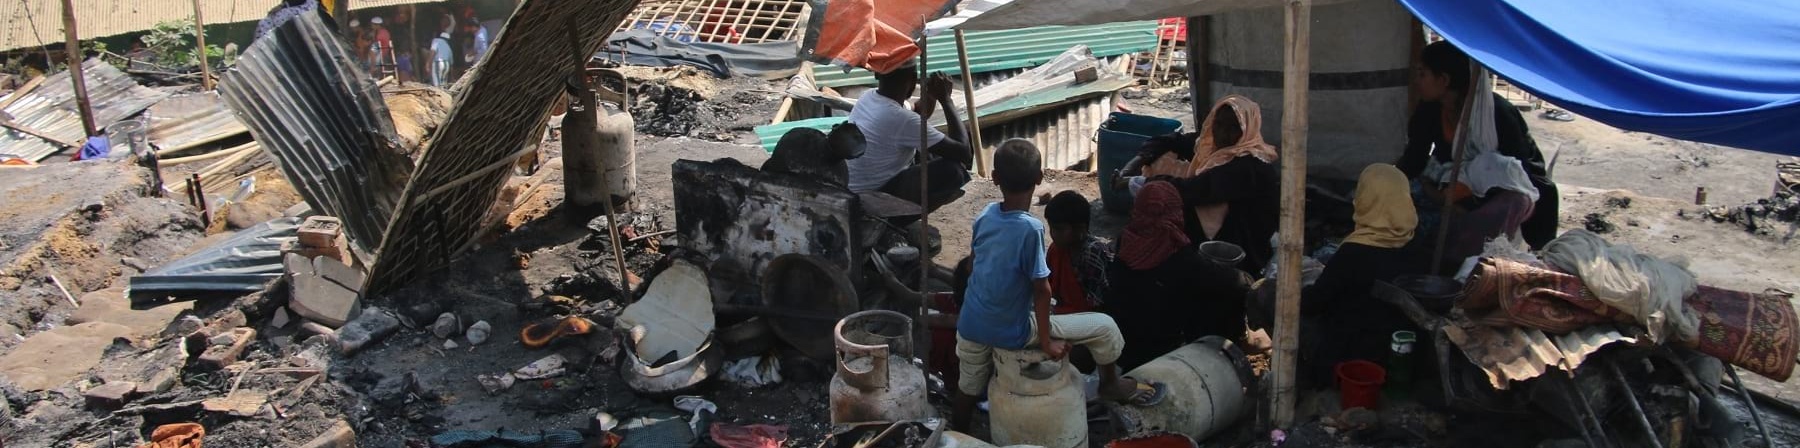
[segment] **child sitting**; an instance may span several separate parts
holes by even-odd
[[[1122,377],[1116,364],[1125,343],[1113,319],[1097,312],[1051,316],[1050,270],[1047,264],[1044,225],[1027,211],[1042,177],[1040,153],[1031,142],[1016,138],[1002,143],[995,151],[993,180],[1003,193],[1003,202],[988,204],[973,224],[972,243],[973,265],[958,322],[959,393],[953,402],[952,430],[967,431],[978,397],[984,393],[993,369],[993,349],[1022,350],[1035,346],[1052,359],[1060,360],[1069,354],[1071,342],[1088,348],[1094,356],[1101,378],[1101,398],[1142,406],[1158,404],[1167,390],[1162,385],[1143,383]]]

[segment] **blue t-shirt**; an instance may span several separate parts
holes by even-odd
[[[1003,211],[999,203],[991,203],[975,220],[973,228],[973,269],[965,294],[965,300],[958,319],[958,332],[961,337],[973,342],[1004,349],[1023,349],[1029,341],[1034,297],[1033,284],[1035,280],[1049,278],[1050,272],[1046,259],[1045,228],[1041,221],[1026,211]]]

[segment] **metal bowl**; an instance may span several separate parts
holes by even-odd
[[[1394,285],[1408,292],[1425,308],[1429,311],[1440,314],[1446,312],[1460,300],[1463,295],[1463,285],[1454,279],[1448,277],[1428,275],[1403,275],[1394,279]]]
[[[1240,247],[1231,243],[1220,241],[1209,241],[1200,244],[1198,249],[1201,255],[1212,262],[1225,266],[1237,266],[1245,257],[1245,251]]]

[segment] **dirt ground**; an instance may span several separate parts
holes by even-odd
[[[125,343],[101,342],[100,366],[69,384],[34,393],[0,382],[8,405],[1,407],[0,444],[22,446],[103,446],[140,439],[159,423],[192,420],[208,426],[208,447],[297,446],[341,419],[355,428],[361,446],[415,446],[436,433],[458,429],[526,431],[586,428],[599,412],[623,416],[672,411],[672,397],[634,395],[617,374],[620,361],[603,356],[614,346],[608,337],[576,336],[537,350],[520,345],[521,327],[570,311],[593,316],[605,335],[636,274],[649,277],[669,249],[653,237],[626,244],[628,276],[614,269],[608,236],[561,206],[559,143],[545,144],[548,165],[506,234],[490,240],[406,289],[366,302],[401,316],[402,329],[354,356],[337,355],[323,340],[271,325],[269,309],[287,299],[281,287],[239,299],[203,301],[187,312],[210,324],[239,322],[262,332],[235,370],[183,372],[177,388],[137,398],[134,404],[170,404],[241,394],[271,397],[273,405],[245,417],[187,408],[157,409],[122,414],[85,408],[80,392],[104,382],[137,377],[177,348],[176,338],[134,338]],[[1757,235],[1712,219],[1693,201],[1694,187],[1707,187],[1709,205],[1738,205],[1768,196],[1780,157],[1620,131],[1582,118],[1566,123],[1527,118],[1545,155],[1555,160],[1554,178],[1563,186],[1562,228],[1581,228],[1600,220],[1613,226],[1602,236],[1662,257],[1684,257],[1705,284],[1747,291],[1800,290],[1800,257],[1794,257],[1793,231]],[[141,199],[142,173],[121,164],[92,163],[0,172],[0,301],[0,356],[26,338],[61,327],[74,308],[46,278],[49,266],[75,297],[122,284],[128,276],[202,247],[223,236],[206,236],[190,208],[178,199]],[[749,131],[775,111],[780,84],[755,80],[716,80],[632,69],[642,94],[632,108],[637,115],[638,196],[625,215],[634,235],[675,228],[670,166],[676,160],[733,158],[754,167],[768,158]],[[791,436],[784,446],[816,446],[827,432],[829,364],[777,349],[784,383],[759,389],[716,380],[693,392],[718,404],[718,422],[786,424]],[[996,186],[977,178],[963,199],[932,214],[945,248],[935,261],[947,265],[968,254],[969,224],[985,204],[1001,199]],[[507,372],[554,354],[570,359],[568,374],[490,393],[476,377]],[[426,328],[444,311],[455,314],[463,326],[482,320],[493,328],[490,340],[476,346],[460,335],[452,349]],[[1095,199],[1099,188],[1091,173],[1050,171],[1039,193],[1073,190]],[[1314,422],[1291,431],[1288,446],[1367,446],[1342,440]],[[1157,96],[1130,102],[1135,112],[1193,121],[1180,101]],[[1780,385],[1745,372],[1752,389],[1800,404],[1800,379]],[[1205,446],[1248,446],[1268,441],[1245,426],[1207,442]],[[1098,211],[1093,231],[1106,238],[1115,237],[1125,218]],[[1400,434],[1372,446],[1442,446],[1443,440]],[[1447,423],[1401,411],[1407,430],[1441,431]],[[1796,435],[1793,417],[1777,420],[1777,434]],[[272,202],[296,201],[290,192],[269,194]],[[281,372],[317,368],[323,376]]]

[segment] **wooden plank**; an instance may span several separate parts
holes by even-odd
[[[45,82],[46,76],[39,76],[32,79],[18,89],[14,91],[6,98],[0,101],[0,110],[3,110],[30,93]]]
[[[1285,7],[1285,26],[1283,84],[1280,239],[1278,250],[1277,304],[1275,329],[1276,347],[1272,360],[1274,383],[1270,390],[1271,420],[1276,428],[1288,428],[1294,423],[1296,394],[1295,380],[1300,317],[1301,287],[1301,253],[1304,243],[1304,217],[1310,59],[1310,24],[1311,0],[1287,0]]]
[[[63,141],[56,137],[29,127],[0,116],[0,127],[8,128],[41,139],[58,146],[65,148],[78,148],[82,145],[79,143]]]

